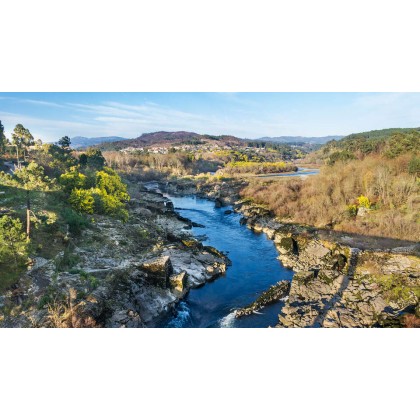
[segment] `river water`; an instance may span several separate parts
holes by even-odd
[[[277,258],[278,254],[272,241],[268,240],[265,234],[256,233],[239,223],[241,216],[235,213],[224,214],[229,207],[216,208],[212,201],[191,196],[176,197],[168,196],[174,204],[176,210],[183,216],[206,227],[202,228],[193,227],[193,234],[197,236],[204,235],[208,238],[202,242],[206,245],[210,245],[221,251],[226,252],[232,262],[223,276],[198,288],[190,290],[188,294],[177,306],[174,314],[169,316],[157,326],[164,327],[264,327],[273,326],[277,323],[279,311],[284,302],[280,301],[262,309],[259,314],[255,314],[236,319],[234,315],[234,310],[252,303],[261,293],[280,280],[292,280],[293,271],[284,267]]]

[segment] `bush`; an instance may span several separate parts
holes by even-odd
[[[82,174],[77,171],[71,171],[65,173],[60,176],[59,181],[63,189],[66,194],[70,194],[72,190],[77,189],[83,189],[86,185],[86,175]]]
[[[409,163],[408,170],[409,174],[414,175],[418,177],[420,176],[420,157],[416,156],[413,156],[410,161]]]
[[[72,206],[77,212],[81,213],[85,213],[92,214],[94,211],[94,198],[91,190],[75,189],[70,194],[69,202]]]
[[[357,216],[357,209],[358,211],[357,205],[353,204],[347,207],[347,211],[350,217],[354,217]]]
[[[370,209],[371,207],[371,203],[368,197],[361,195],[358,197],[358,201],[359,207],[363,207],[367,209]]]
[[[69,231],[71,234],[78,235],[82,232],[83,229],[89,226],[89,223],[87,219],[82,215],[69,208],[66,208],[63,212],[63,217],[66,224],[68,225]]]

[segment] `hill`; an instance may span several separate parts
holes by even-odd
[[[145,147],[158,146],[165,147],[184,144],[196,145],[203,144],[216,144],[226,146],[243,145],[243,141],[239,138],[227,135],[216,136],[191,132],[181,131],[174,132],[158,131],[160,132],[145,133],[138,137],[133,139],[117,141],[110,143],[103,143],[99,145],[99,148],[103,150],[119,150],[130,147],[136,148]]]
[[[324,144],[332,140],[340,140],[345,136],[339,135],[329,135],[331,136],[313,137],[291,136],[269,137],[261,137],[255,141],[265,141],[279,143],[309,143]]]
[[[91,138],[79,136],[75,137],[71,138],[72,146],[74,148],[88,147],[94,145],[102,143],[119,141],[124,140],[126,139],[122,137],[113,136],[105,137],[95,137]]]
[[[345,137],[339,141],[333,140],[327,143],[320,149],[312,154],[309,159],[316,160],[320,160],[329,164],[333,164],[338,161],[347,161],[357,159],[361,159],[369,155],[374,154],[391,159],[406,153],[414,154],[420,150],[420,128],[388,128],[390,129],[376,130],[367,132],[355,133]]]

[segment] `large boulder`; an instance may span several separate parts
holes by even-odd
[[[173,269],[171,261],[169,256],[162,256],[145,262],[141,266],[142,270],[146,272],[146,278],[147,282],[155,286],[162,288],[169,288],[169,276],[173,273]]]
[[[187,272],[185,271],[180,272],[182,273],[171,275],[169,281],[171,289],[179,296],[181,296],[186,293],[187,279]]]

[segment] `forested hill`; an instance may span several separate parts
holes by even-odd
[[[391,159],[401,155],[410,153],[414,155],[420,151],[420,128],[392,128],[388,129],[378,130],[352,134],[338,141],[330,141],[318,151],[314,153],[319,158],[321,158],[328,163],[332,164],[337,161],[344,161],[363,158],[364,156],[372,154],[377,154]]]
[[[190,144],[195,145],[210,143],[216,143],[220,145],[227,145],[231,146],[243,144],[243,141],[239,138],[227,135],[216,136],[191,132],[181,131],[174,132],[158,131],[160,132],[145,133],[138,137],[133,139],[101,144],[98,147],[103,150],[119,150],[130,147],[138,148],[139,147],[160,146],[164,146],[180,144]]]

